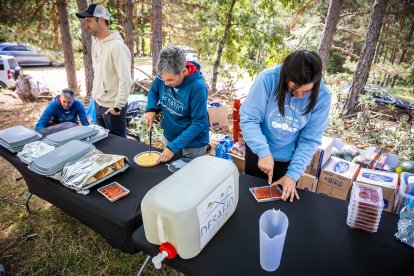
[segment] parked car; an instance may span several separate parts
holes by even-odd
[[[46,66],[53,65],[51,61],[46,55],[42,54],[35,50],[31,45],[6,42],[2,42],[4,43],[0,43],[0,55],[5,55],[14,56],[18,62],[20,66]]]
[[[13,56],[1,55],[0,56],[0,87],[6,88],[6,87],[10,88],[14,87],[16,81],[18,76],[21,72],[21,68],[16,60]]]
[[[393,118],[398,121],[405,122],[410,122],[412,119],[413,105],[409,102],[405,100],[398,98],[394,97],[391,93],[382,87],[378,85],[370,84],[365,85],[361,94],[370,95],[374,103],[369,107],[372,111],[380,113]],[[344,87],[341,90],[342,93],[349,93],[350,87],[351,89],[351,84],[349,84]]]

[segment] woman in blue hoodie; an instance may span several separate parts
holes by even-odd
[[[207,89],[200,70],[200,65],[194,62],[186,62],[186,57],[184,52],[179,47],[169,46],[161,50],[159,59],[157,65],[157,71],[158,75],[152,85],[148,94],[148,102],[146,110],[146,117],[149,128],[151,128],[157,111],[159,103],[164,117],[161,123],[164,130],[164,150],[161,155],[160,162],[167,162],[172,158],[174,154],[181,152],[184,157],[193,158],[204,155],[206,147],[209,141],[208,130],[209,132],[207,109]]]
[[[240,109],[242,133],[247,145],[246,160],[246,173],[267,179],[270,185],[283,185],[282,200],[299,198],[296,188],[296,183],[312,158],[317,146],[321,144],[322,135],[327,125],[331,100],[330,92],[324,84],[322,78],[322,61],[317,53],[305,50],[298,50],[289,54],[281,65],[262,71],[257,77],[251,88],[248,96]]]

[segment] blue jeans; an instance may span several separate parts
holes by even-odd
[[[101,126],[109,130],[111,134],[113,134],[118,136],[125,137],[127,136],[127,128],[126,130],[127,123],[126,114],[127,110],[126,106],[121,110],[121,114],[119,115],[112,115],[111,113],[105,114],[105,113],[109,108],[104,107],[100,106],[95,100],[96,117],[97,121],[97,125]]]
[[[195,148],[182,148],[181,153],[184,158],[195,159],[193,158],[199,157],[204,155],[206,150],[206,146],[201,146],[203,147]],[[164,137],[164,147],[165,149],[170,142]]]

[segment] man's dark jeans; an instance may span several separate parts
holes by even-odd
[[[127,131],[126,127],[127,125],[127,121],[126,117],[127,109],[126,107],[122,108],[121,113],[120,115],[112,115],[111,113],[105,114],[105,113],[109,108],[104,107],[100,106],[95,100],[96,117],[98,125],[103,127],[109,130],[111,134],[117,135],[122,137],[126,137],[127,135]]]

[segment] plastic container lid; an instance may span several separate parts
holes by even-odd
[[[1,130],[0,133],[0,141],[2,145],[7,147],[9,148],[13,148],[21,146],[30,142],[32,142],[41,138],[41,134],[33,130],[20,125],[16,126],[15,126]]]
[[[358,182],[354,182],[353,185],[351,195],[351,199],[352,203],[358,202],[360,207],[362,206],[380,209],[384,208],[383,207],[383,197],[382,188],[378,186],[375,186]]]
[[[60,131],[49,135],[45,137],[43,141],[48,144],[51,145],[56,146],[60,146],[72,140],[78,140],[87,139],[85,140],[95,137],[99,132],[100,131],[93,128],[85,126],[77,126],[72,128],[71,128]]]
[[[351,200],[349,205],[356,209],[362,210],[373,213],[381,213],[383,209],[383,206],[379,207],[371,207],[373,206],[362,202],[358,202],[353,200]]]
[[[352,223],[347,221],[347,225],[352,228],[362,230],[371,233],[377,232],[378,228],[378,226],[372,227],[373,226],[368,226],[357,223]]]
[[[381,218],[381,212],[374,213],[372,212],[367,212],[363,210],[353,209],[348,208],[348,216],[362,217],[373,221],[378,220]]]
[[[75,140],[67,143],[39,157],[34,160],[29,164],[29,168],[39,174],[49,176],[55,174],[63,168],[65,164],[78,159],[95,148],[92,144]]]

